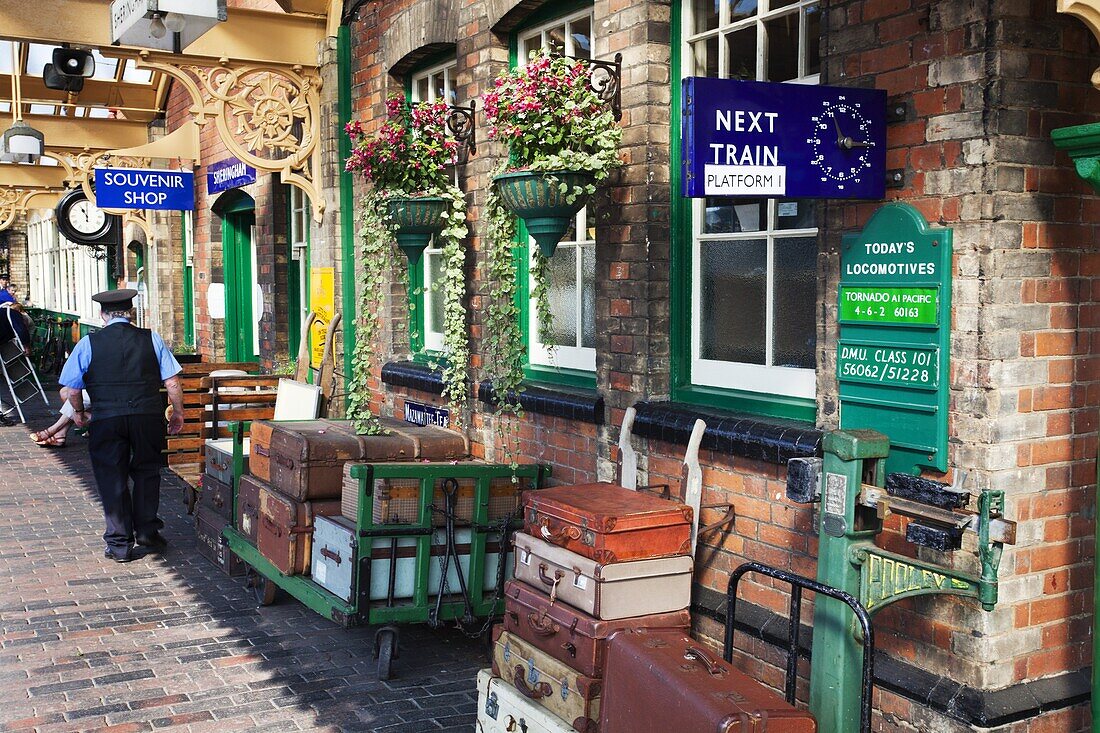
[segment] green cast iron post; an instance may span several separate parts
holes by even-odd
[[[871,541],[881,528],[878,519],[857,503],[863,482],[882,486],[884,478],[882,464],[889,451],[889,440],[877,431],[833,431],[825,436],[819,527],[818,582],[846,591],[858,599],[860,592],[860,567],[853,563],[853,546]],[[815,602],[810,691],[810,709],[817,719],[819,733],[850,733],[859,729],[860,713],[862,646],[855,636],[851,610],[844,603],[820,596]]]

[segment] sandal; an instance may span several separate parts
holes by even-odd
[[[38,445],[42,447],[65,447],[65,437],[57,437],[56,434],[43,430],[31,434],[31,440]]]

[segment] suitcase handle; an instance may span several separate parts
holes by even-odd
[[[270,456],[268,449],[264,446],[256,443],[253,447],[256,454],[261,456],[268,457]]]
[[[229,469],[229,462],[224,463],[220,463],[214,460],[210,460],[210,465],[220,471],[225,471]]]
[[[541,636],[552,636],[557,634],[561,629],[544,611],[541,615],[531,612],[527,614],[526,619],[529,626],[534,633]]]
[[[575,526],[567,525],[562,527],[558,530],[554,531],[549,528],[549,519],[543,519],[540,528],[540,532],[543,538],[555,545],[563,546],[568,540],[577,541],[581,540],[581,530]]]
[[[340,553],[330,550],[327,546],[320,549],[320,554],[324,557],[334,562],[339,566],[343,562]]]
[[[560,570],[555,570],[555,577],[552,579],[547,576],[548,565],[544,563],[540,563],[538,567],[538,577],[543,584],[554,587],[558,585],[564,577],[564,572]]]
[[[278,536],[282,536],[282,532],[280,528],[266,515],[262,515],[261,518],[262,523]]]
[[[293,469],[295,465],[294,461],[282,455],[276,455],[273,459],[277,464],[282,466],[288,469]]]
[[[707,669],[708,673],[715,676],[724,675],[727,671],[717,663],[717,661],[701,648],[697,646],[689,646],[683,653],[684,659],[691,661],[697,661],[702,663]]]
[[[527,686],[525,670],[522,665],[516,665],[514,669],[513,678],[513,684],[520,692],[530,699],[536,700],[552,695],[552,689],[549,683],[543,682],[536,683],[534,687]]]
[[[225,502],[222,496],[216,494],[212,500],[212,502],[215,507],[220,508],[224,506]]]

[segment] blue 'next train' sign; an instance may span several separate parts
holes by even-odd
[[[882,199],[885,193],[885,120],[886,92],[880,90],[690,77],[683,80],[682,108],[683,118],[682,139],[683,195],[687,197],[727,196],[757,197]]]

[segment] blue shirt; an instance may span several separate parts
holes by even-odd
[[[9,289],[3,287],[0,291],[0,304],[8,302],[15,302],[16,299]]]
[[[84,376],[90,364],[92,352],[89,336],[84,336],[77,344],[63,367],[59,379],[60,385],[74,389],[85,389]],[[182,369],[179,364],[166,345],[160,335],[155,332],[151,332],[152,341],[159,366],[161,380],[164,381],[178,374]],[[126,318],[113,318],[105,325],[109,326],[116,323],[130,323]]]

